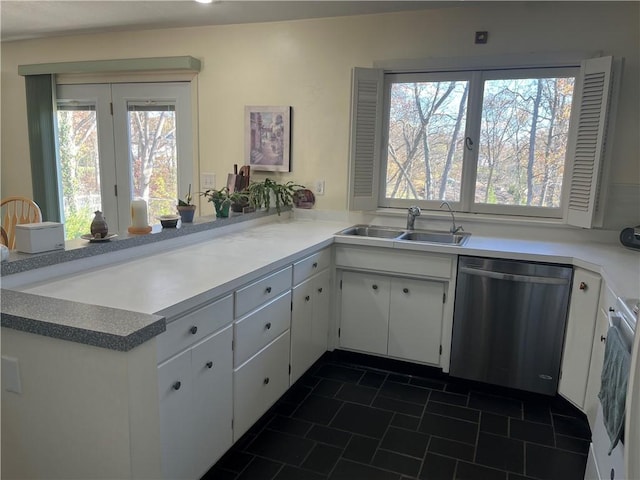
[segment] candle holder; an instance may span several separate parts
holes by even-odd
[[[128,228],[128,232],[131,234],[139,235],[148,234],[152,231],[152,227],[151,226],[143,227],[137,227],[131,226],[129,227]]]

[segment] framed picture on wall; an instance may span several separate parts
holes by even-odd
[[[252,171],[266,171],[287,172],[291,171],[290,158],[291,126],[291,106],[245,106],[245,164],[250,165]]]

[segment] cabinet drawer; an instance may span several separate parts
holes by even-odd
[[[291,306],[291,290],[287,292],[236,322],[234,328],[234,366],[239,366],[270,342],[290,328]]]
[[[207,305],[176,320],[168,324],[166,331],[157,337],[158,349],[158,363],[181,351],[192,344],[201,340],[222,327],[233,322],[233,307],[232,296],[230,295],[217,301]]]
[[[289,387],[289,358],[290,336],[288,330],[271,343],[248,362],[234,371],[234,441],[238,440],[277,400]]]
[[[243,316],[252,310],[270,300],[275,298],[280,294],[291,287],[292,267],[288,267],[283,269],[236,291],[235,294],[235,316],[238,318]]]
[[[297,285],[313,275],[329,267],[331,260],[331,253],[330,249],[325,249],[293,264],[293,284]]]
[[[365,269],[371,271],[381,271],[387,273],[394,273],[415,275],[451,279],[454,256],[421,252],[391,250],[382,248],[369,247],[365,248],[337,245],[335,263],[337,268],[346,268]]]

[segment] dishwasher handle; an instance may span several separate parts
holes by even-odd
[[[458,271],[460,273],[465,273],[471,275],[486,277],[501,280],[511,281],[525,283],[529,283],[553,285],[565,285],[569,283],[569,279],[562,278],[535,276],[530,275],[512,274],[492,271],[470,267],[460,267]]]

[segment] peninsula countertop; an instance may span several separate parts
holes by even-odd
[[[554,241],[507,239],[473,234],[464,246],[433,245],[376,239],[335,236],[337,232],[349,226],[354,222],[280,217],[268,223],[246,226],[196,243],[117,262],[39,282],[13,286],[14,290],[38,296],[150,315],[162,315],[169,321],[176,315],[227,293],[270,272],[300,259],[312,252],[335,243],[366,245],[384,248],[464,255],[497,257],[567,264],[585,268],[601,274],[616,294],[625,297],[640,297],[640,254],[615,244],[591,242],[573,243]],[[8,325],[3,301],[1,325],[15,329],[17,318]],[[91,325],[77,326],[91,330]],[[50,318],[47,323],[55,323],[55,318]],[[26,319],[30,313],[24,312]]]

